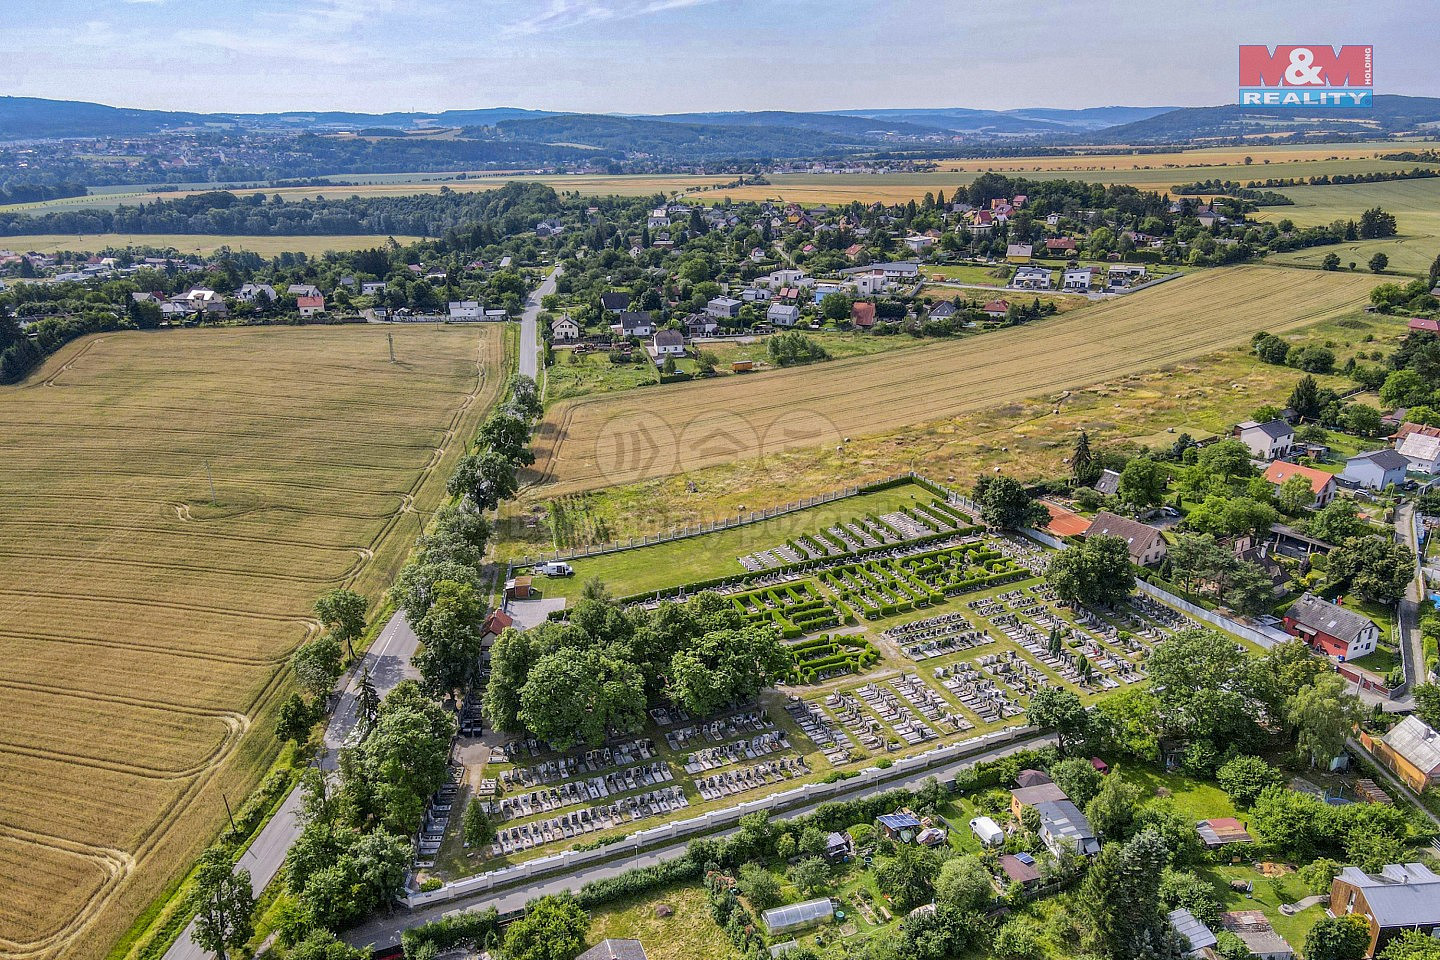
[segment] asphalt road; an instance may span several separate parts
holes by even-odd
[[[530,295],[521,317],[521,331],[519,355],[519,373],[538,381],[539,359],[539,344],[538,315],[541,311],[541,299],[555,292],[555,278],[561,270],[557,266],[538,287]]]
[[[1424,664],[1423,638],[1418,625],[1419,604],[1425,599],[1422,565],[1419,560],[1419,545],[1415,535],[1415,523],[1414,504],[1402,502],[1396,510],[1394,522],[1397,540],[1417,552],[1417,564],[1415,573],[1399,604],[1398,615],[1399,638],[1402,649],[1402,661],[1409,690],[1403,699],[1406,706],[1413,706],[1413,689],[1427,679]]]
[[[405,678],[418,678],[418,672],[409,664],[420,643],[401,612],[396,611],[359,663],[342,681],[340,697],[324,736],[325,751],[320,760],[320,768],[329,771],[336,769],[338,752],[354,734],[358,724],[358,693],[364,672],[368,670],[378,694],[382,697]],[[237,863],[237,868],[249,870],[253,889],[257,897],[279,871],[289,849],[298,837],[301,828],[295,817],[302,801],[298,786],[285,800]],[[165,960],[209,960],[212,955],[197,946],[192,939],[193,920],[166,953]]]
[[[590,881],[616,876],[636,867],[653,865],[682,856],[688,845],[687,841],[636,853],[630,856],[595,865],[573,873],[559,875],[495,894],[484,893],[468,900],[457,900],[412,911],[399,909],[386,916],[376,918],[345,933],[342,937],[351,945],[381,948],[398,944],[403,931],[446,915],[486,909],[492,906],[502,913],[520,908],[534,898],[567,890],[575,891]],[[1005,756],[1020,750],[1033,748],[1054,740],[1053,736],[1037,736],[1031,739],[1009,743],[950,764],[865,787],[845,795],[843,799],[855,799],[903,787],[915,789],[931,777],[943,778],[978,762]],[[788,819],[811,813],[820,805],[840,798],[831,797],[824,800],[787,809],[775,814],[780,818]],[[732,828],[715,834],[724,837],[736,831]],[[614,846],[618,853],[626,847],[621,843]]]

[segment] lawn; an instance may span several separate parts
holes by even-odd
[[[393,578],[428,513],[438,505],[461,444],[499,392],[505,355],[502,330],[490,326],[393,328],[397,363],[389,363],[386,330],[358,326],[106,333],[69,344],[20,386],[0,388],[0,420],[6,424],[0,486],[11,508],[0,516],[0,553],[7,568],[27,573],[1,586],[7,613],[0,625],[0,684],[7,693],[7,719],[0,734],[0,818],[7,826],[0,866],[0,939],[23,951],[45,938],[53,955],[100,957],[172,879],[183,872],[226,819],[223,797],[244,798],[275,756],[274,713],[288,691],[287,655],[318,627],[310,618],[315,597],[342,584],[377,599]]]
[[[0,236],[0,248],[24,252],[52,253],[62,251],[94,253],[131,247],[172,248],[182,254],[207,255],[222,247],[252,252],[270,258],[286,251],[318,256],[328,251],[344,251],[385,246],[392,238],[378,235],[275,236],[165,234],[85,234],[81,235],[52,235]],[[401,244],[412,243],[424,238],[396,235],[395,240]]]
[[[666,960],[738,960],[739,954],[711,917],[706,891],[699,884],[669,889],[661,894],[625,899],[593,911],[587,943],[592,946],[607,938],[629,938],[641,940],[649,956]],[[657,908],[667,906],[673,913],[667,917],[657,916]]]
[[[619,364],[610,362],[608,353],[593,352],[581,354],[569,349],[555,350],[555,362],[546,369],[546,399],[552,401],[659,384],[657,368],[642,351],[637,351],[638,358],[635,362]]]

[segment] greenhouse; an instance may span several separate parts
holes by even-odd
[[[771,909],[764,912],[762,918],[767,927],[772,934],[791,930],[815,924],[828,919],[833,915],[834,909],[831,898],[821,898]]]

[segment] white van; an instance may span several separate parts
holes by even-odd
[[[546,576],[555,577],[566,577],[574,575],[573,569],[569,564],[564,562],[555,561],[540,564],[535,568],[537,572]]]

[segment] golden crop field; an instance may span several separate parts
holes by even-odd
[[[330,251],[346,251],[385,246],[391,237],[374,235],[261,236],[170,234],[100,234],[66,235],[52,234],[5,237],[0,237],[0,248],[21,252],[51,253],[62,250],[92,252],[108,248],[133,247],[173,248],[183,254],[208,255],[222,246],[236,251],[250,251],[270,258],[284,252],[301,252],[314,256]],[[395,240],[403,245],[423,238],[396,235]]]
[[[1374,279],[1367,276],[1246,266],[1197,273],[1050,320],[927,348],[827,362],[801,368],[565,401],[549,410],[536,444],[538,495],[558,495],[688,472],[717,464],[802,448],[834,447],[852,435],[863,436],[1045,396],[1210,353],[1263,329],[1279,333],[1354,309],[1365,300]]]
[[[310,607],[320,592],[344,584],[378,598],[444,493],[444,482],[468,435],[504,383],[504,333],[498,326],[261,328],[106,334],[71,343],[21,386],[0,388],[5,453],[0,459],[0,561],[9,574],[0,585],[0,683],[6,702],[0,750],[0,958],[100,957],[145,907],[208,843],[226,816],[221,794],[238,804],[274,757],[273,714],[286,687],[289,651],[317,629]],[[387,332],[393,333],[397,363],[388,362]]]

